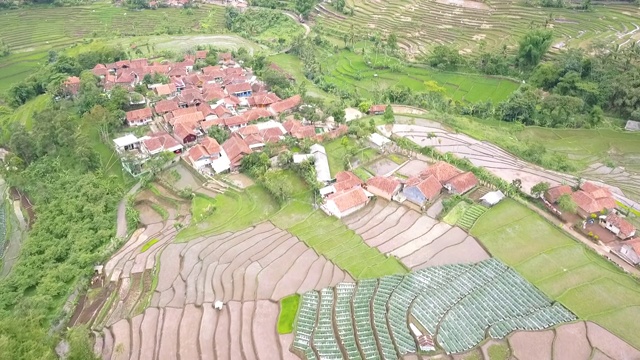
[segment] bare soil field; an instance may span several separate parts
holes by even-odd
[[[198,238],[186,243],[173,243],[176,231],[170,219],[164,224],[154,224],[135,232],[130,239],[104,266],[106,291],[99,302],[82,304],[77,314],[75,323],[90,323],[96,334],[96,351],[106,359],[195,359],[199,358],[233,359],[234,355],[242,353],[246,359],[271,359],[290,358],[289,351],[290,337],[280,339],[276,331],[279,309],[278,300],[288,295],[353,281],[350,276],[289,233],[265,222],[238,232]],[[215,301],[223,301],[225,305],[221,311],[212,309]],[[147,286],[149,277],[153,279],[155,288]],[[152,238],[156,240],[150,247],[148,242]]]
[[[522,182],[523,191],[529,192],[532,186],[542,181],[549,182],[552,186],[564,183],[574,184],[577,180],[574,176],[544,169],[521,160],[493,144],[475,139],[463,134],[453,133],[444,128],[441,124],[429,120],[419,119],[419,125],[413,125],[397,124],[388,132],[384,125],[377,128],[388,137],[392,133],[398,136],[406,137],[420,146],[430,146],[442,153],[450,152],[458,157],[469,159],[475,166],[484,167],[495,175],[500,177],[509,182],[519,178]],[[624,193],[621,188],[630,189],[634,193],[640,192],[640,177],[634,174],[606,169],[600,165],[595,165],[584,173],[584,176],[597,183],[608,187],[614,194],[617,200],[625,204],[640,207],[635,201],[628,197],[632,196]]]
[[[379,199],[363,209],[343,219],[347,226],[361,236],[367,244],[386,254],[397,257],[404,264],[411,269],[415,270],[430,266],[461,263],[472,263],[490,258],[489,254],[482,248],[476,240],[461,229],[447,224],[409,209],[397,203]]]

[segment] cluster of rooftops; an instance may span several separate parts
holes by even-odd
[[[478,185],[478,180],[472,172],[464,172],[445,162],[441,161],[427,167],[416,176],[405,179],[401,179],[391,176],[375,176],[364,182],[351,172],[341,172],[336,174],[335,181],[320,190],[321,195],[326,199],[322,208],[329,214],[340,218],[348,215],[365,206],[371,197],[376,196],[389,200],[394,200],[400,202],[408,201],[421,208],[438,198],[444,190],[450,194],[465,194]]]
[[[126,123],[131,127],[146,125],[153,122],[166,131],[157,131],[140,138],[130,134],[114,140],[117,150],[123,154],[128,151],[136,151],[139,158],[143,160],[159,152],[168,151],[184,154],[186,160],[199,171],[211,171],[217,173],[237,169],[243,157],[262,148],[267,144],[279,142],[288,134],[299,139],[309,138],[318,141],[345,134],[348,129],[345,125],[322,128],[322,133],[318,135],[316,126],[286,115],[302,104],[302,96],[296,95],[282,100],[252,73],[251,69],[242,67],[229,53],[218,54],[218,65],[204,67],[198,71],[194,71],[194,65],[208,57],[208,51],[199,51],[192,55],[187,55],[182,62],[149,64],[146,59],[127,60],[95,67],[92,72],[100,78],[105,91],[110,91],[117,84],[131,91],[148,75],[162,74],[170,81],[166,84],[148,84],[159,100],[144,102],[144,107],[126,112]],[[222,145],[207,135],[212,126],[223,128],[232,135]],[[77,87],[71,84],[79,83],[79,79],[69,78],[64,86],[70,95],[77,95]],[[285,117],[284,123],[276,120]],[[275,65],[274,70],[283,71]]]

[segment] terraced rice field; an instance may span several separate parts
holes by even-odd
[[[12,54],[0,60],[0,91],[5,90],[12,83],[23,79],[34,69],[45,62],[48,50],[60,50],[81,42],[86,38],[106,38],[111,39],[115,37],[148,35],[158,33],[167,33],[168,29],[176,33],[180,31],[189,33],[205,29],[216,29],[219,33],[224,27],[223,18],[224,8],[207,5],[201,5],[199,9],[193,9],[193,15],[189,15],[183,11],[176,9],[166,9],[134,11],[114,6],[109,2],[99,2],[86,5],[70,7],[41,7],[12,10],[3,10],[0,16],[0,37],[10,48]]]
[[[574,320],[575,316],[560,305],[552,302],[514,271],[494,258],[476,264],[439,266],[420,270],[404,276],[397,275],[351,283],[341,283],[334,287],[305,293],[301,298],[300,314],[296,322],[293,348],[308,359],[323,359],[358,358],[361,353],[365,358],[396,359],[406,354],[417,352],[416,341],[409,328],[410,323],[417,327],[421,333],[433,336],[434,345],[448,353],[460,353],[475,347],[488,335],[493,338],[502,338],[515,329],[538,330],[550,327],[558,323]]]
[[[394,134],[411,140],[420,146],[430,146],[442,153],[449,152],[460,158],[467,158],[476,166],[483,167],[498,176],[509,182],[517,179],[521,180],[523,190],[529,192],[532,186],[542,181],[548,182],[553,185],[565,183],[572,184],[576,183],[576,176],[550,171],[523,161],[495,145],[485,141],[478,140],[464,134],[454,133],[446,129],[439,123],[421,119],[415,119],[421,125],[411,125],[397,124],[393,126],[391,133],[387,132],[384,126],[378,128],[385,135]],[[635,201],[640,200],[640,174],[622,169],[610,172],[604,171],[596,165],[595,168],[589,170],[584,173],[584,179],[601,183],[611,189],[616,199],[624,204],[635,205],[635,209],[640,207]],[[626,153],[631,157],[635,157],[634,153]],[[436,134],[435,138],[429,134]]]
[[[424,81],[436,81],[438,85],[444,87],[447,96],[462,102],[473,102],[490,100],[496,103],[504,100],[521,85],[517,82],[512,80],[475,74],[465,74],[439,71],[428,68],[412,67],[405,67],[399,71],[371,69],[365,62],[362,55],[344,51],[337,54],[331,54],[327,64],[331,74],[324,76],[325,80],[349,91],[355,90],[364,97],[372,98],[374,89],[378,90],[399,85],[406,86],[415,91],[425,91]],[[395,63],[398,59],[388,58]]]
[[[438,44],[453,44],[466,52],[477,51],[482,41],[490,48],[499,49],[504,45],[511,46],[516,44],[518,38],[528,31],[531,23],[542,27],[548,22],[553,29],[556,43],[562,42],[571,47],[585,47],[593,41],[600,40],[610,43],[629,44],[640,39],[637,7],[631,4],[594,6],[592,12],[583,12],[564,9],[549,9],[534,7],[526,7],[523,3],[504,0],[493,1],[489,4],[472,1],[421,0],[417,1],[397,0],[382,2],[375,0],[349,0],[346,5],[354,7],[354,17],[337,15],[333,12],[320,9],[315,20],[325,28],[328,34],[341,40],[343,35],[353,29],[360,34],[368,34],[379,32],[383,34],[393,32],[399,36],[399,45],[411,54],[421,53]]]
[[[452,226],[416,212],[394,202],[378,199],[362,210],[343,219],[346,225],[362,237],[366,244],[390,256],[398,258],[403,264],[412,270],[423,269],[427,267],[440,265],[478,262],[489,258],[489,256],[473,237],[464,232],[461,228]]]
[[[483,214],[471,230],[471,234],[479,239],[491,254],[513,268],[551,298],[557,300],[581,318],[594,322],[640,349],[640,339],[637,335],[640,331],[640,324],[634,320],[640,317],[640,283],[597,254],[587,250],[584,245],[573,240],[531,210],[507,198]]]
[[[334,285],[340,282],[353,281],[349,275],[289,233],[277,228],[270,223],[262,223],[239,232],[202,237],[186,243],[174,243],[175,229],[169,223],[161,229],[151,226],[130,240],[105,266],[104,271],[116,297],[110,308],[105,310],[103,336],[95,345],[105,357],[144,358],[153,354],[160,358],[174,358],[179,353],[182,358],[209,358],[214,352],[216,358],[226,359],[241,350],[246,354],[273,355],[280,342],[276,334],[278,307],[277,301],[290,294]],[[147,308],[141,313],[135,313],[138,303],[129,299],[139,297],[139,277],[153,273],[154,286]],[[146,252],[139,251],[150,236],[159,239]],[[214,301],[223,301],[226,307],[219,312],[213,309]],[[113,351],[122,343],[125,356]],[[130,342],[132,333],[141,337]]]

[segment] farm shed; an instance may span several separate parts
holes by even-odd
[[[614,234],[619,238],[623,240],[633,237],[635,235],[636,231],[635,227],[630,223],[623,218],[618,215],[614,213],[611,213],[605,217],[603,215],[600,219],[600,224],[605,228]]]
[[[630,131],[640,131],[640,122],[638,121],[628,120],[625,127],[625,130]]]
[[[481,197],[480,200],[481,200],[483,205],[490,206],[496,205],[498,203],[503,199],[505,198],[505,195],[499,190],[497,191],[490,192]]]
[[[341,218],[353,213],[362,208],[367,204],[372,194],[359,187],[355,187],[348,190],[338,192],[329,196],[322,208],[327,214]]]
[[[369,141],[373,146],[379,150],[384,150],[392,142],[389,139],[377,133],[373,133],[368,137]]]

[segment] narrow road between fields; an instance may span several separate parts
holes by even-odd
[[[132,187],[122,199],[118,206],[117,215],[117,224],[116,237],[123,239],[127,236],[127,231],[126,208],[126,204],[129,196],[133,195],[139,190],[141,186],[141,182],[139,182]]]

